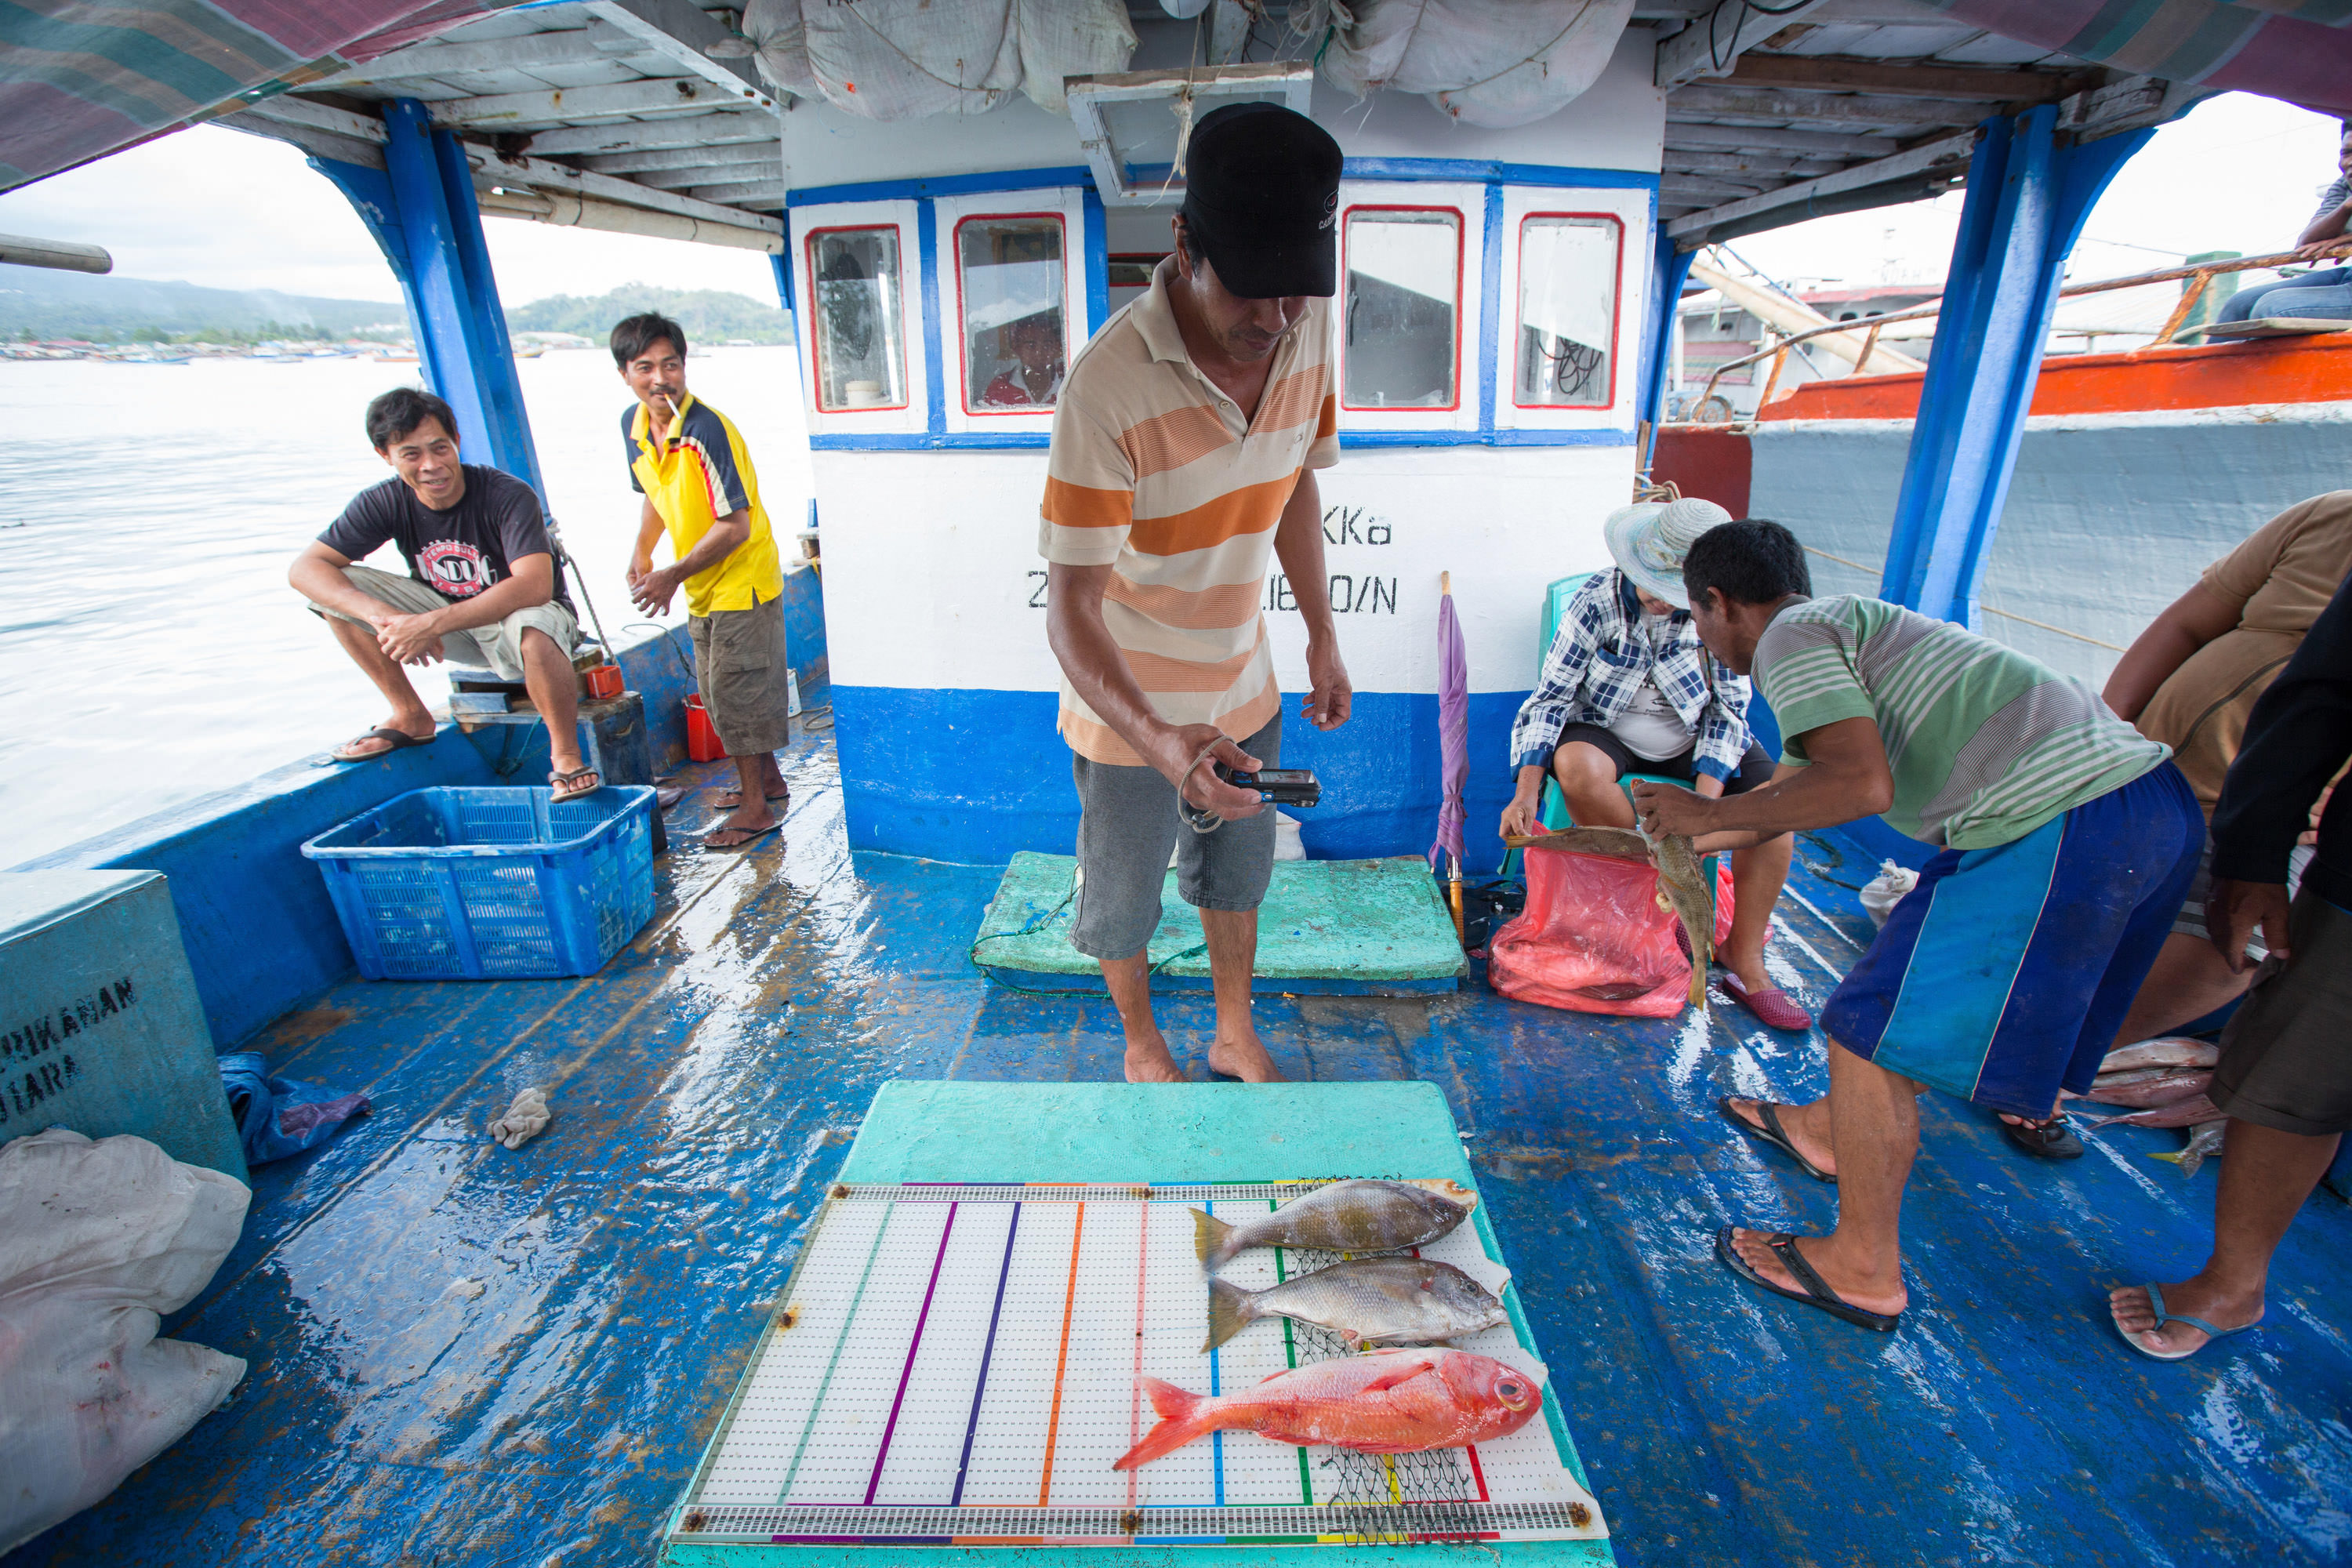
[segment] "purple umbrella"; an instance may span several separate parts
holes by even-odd
[[[1443,574],[1439,632],[1440,671],[1439,681],[1441,757],[1443,793],[1437,837],[1427,853],[1434,870],[1441,849],[1447,856],[1454,912],[1458,935],[1462,926],[1460,864],[1465,854],[1465,815],[1462,797],[1467,772],[1467,682],[1466,652],[1450,588],[1450,573]]]

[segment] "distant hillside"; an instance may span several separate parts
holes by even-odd
[[[406,310],[399,303],[295,296],[273,290],[230,290],[163,281],[0,265],[0,338],[85,341],[106,343],[175,339],[246,342],[278,337],[340,339],[362,334],[407,341]],[[721,289],[688,290],[632,284],[594,298],[557,295],[506,310],[509,331],[572,331],[602,343],[614,323],[629,314],[656,310],[679,321],[695,343],[716,343],[736,339],[772,344],[788,341],[786,320],[779,306]]]
[[[643,284],[631,284],[593,298],[557,295],[506,310],[510,331],[572,331],[603,343],[617,321],[649,310],[677,320],[694,343],[715,343],[741,339],[759,343],[781,343],[788,341],[786,319],[780,306],[726,290],[667,289]]]
[[[304,297],[270,290],[226,290],[174,281],[158,281],[11,266],[0,267],[0,334],[11,339],[79,339],[107,343],[167,337],[214,337],[220,342],[285,336],[341,338],[387,326],[393,335],[406,336],[404,310],[396,303]]]

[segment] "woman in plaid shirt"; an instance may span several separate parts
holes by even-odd
[[[1629,772],[1685,781],[1702,795],[1738,795],[1770,781],[1775,766],[1746,724],[1750,684],[1704,652],[1689,615],[1680,568],[1692,541],[1730,515],[1713,502],[1694,498],[1622,508],[1607,521],[1607,543],[1618,566],[1588,578],[1564,612],[1538,682],[1517,714],[1510,745],[1518,784],[1499,827],[1505,836],[1535,832],[1545,774],[1556,778],[1575,823],[1633,828],[1636,816],[1619,783]],[[1792,1030],[1810,1027],[1811,1016],[1770,981],[1762,963],[1769,917],[1792,861],[1793,840],[1787,835],[1732,854],[1736,919],[1728,940],[1718,952],[1726,990],[1771,1027]]]

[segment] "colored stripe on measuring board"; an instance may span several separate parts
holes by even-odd
[[[919,1347],[960,1204],[950,1202],[927,1288],[870,1479],[863,1500],[866,1506],[873,1506]]]
[[[849,1333],[854,1323],[884,1238],[897,1205],[894,1202],[886,1207],[819,1386],[798,1439],[786,1476],[776,1495],[779,1505],[787,1500],[804,1456],[814,1426],[823,1407]]]
[[[1082,1201],[1076,1208],[1065,1309],[1045,1445],[1044,1467],[1037,1506],[1045,1507],[1049,1500],[1056,1439],[1068,1358],[1068,1347],[1077,1279],[1077,1268],[1086,1206]]]
[[[1003,1258],[973,1395],[973,1399],[950,1507],[960,1506],[965,1489],[971,1458],[1006,1289],[1022,1205],[1015,1202],[1011,1214]]]

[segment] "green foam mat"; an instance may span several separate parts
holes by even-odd
[[[1407,858],[1277,861],[1260,912],[1255,988],[1296,993],[1412,994],[1452,990],[1469,970],[1448,911],[1423,859]],[[1013,857],[983,918],[972,953],[977,963],[1015,983],[1042,989],[1099,989],[1097,963],[1070,945],[1076,858],[1022,851]],[[1199,912],[1181,900],[1172,868],[1162,886],[1162,919],[1148,947],[1157,983],[1181,989],[1206,986],[1211,973]]]

